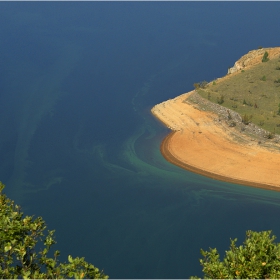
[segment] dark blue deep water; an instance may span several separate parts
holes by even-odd
[[[56,229],[57,249],[62,251],[62,261],[70,254],[74,256],[84,256],[112,278],[187,278],[193,275],[202,276],[199,261],[201,248],[217,247],[221,253],[228,248],[230,238],[236,237],[243,242],[246,230],[272,230],[280,239],[280,193],[216,181],[185,171],[166,162],[159,151],[161,141],[169,131],[149,113],[153,105],[193,89],[193,83],[205,80],[209,81],[225,75],[229,66],[247,52],[260,46],[267,47],[279,46],[280,2],[0,2],[0,27],[1,31],[0,50],[0,157],[0,180],[6,184],[5,193],[22,206],[25,214],[43,216],[50,229]]]

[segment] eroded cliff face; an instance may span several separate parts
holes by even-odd
[[[249,67],[252,66],[256,65],[262,62],[262,59],[265,52],[268,52],[268,58],[273,58],[279,56],[280,56],[280,47],[277,47],[273,48],[264,48],[256,50],[253,50],[248,53],[240,58],[239,60],[235,62],[234,66],[228,69],[228,74],[231,74]]]

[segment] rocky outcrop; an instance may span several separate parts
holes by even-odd
[[[199,110],[214,112],[218,117],[213,119],[214,123],[219,123],[220,125],[224,125],[228,127],[232,127],[232,132],[235,131],[251,137],[258,141],[262,145],[269,147],[273,145],[274,146],[280,142],[280,135],[270,133],[267,131],[250,122],[248,124],[244,124],[240,115],[240,114],[232,110],[210,101],[202,97],[195,91],[185,98],[184,102],[196,106]],[[269,135],[273,138],[269,141]],[[278,145],[278,151],[280,148]]]
[[[237,61],[235,62],[234,66],[228,69],[228,74],[231,74],[244,69],[251,66],[256,65],[262,62],[262,59],[265,52],[268,52],[268,58],[273,58],[277,56],[280,56],[280,47],[276,47],[274,48],[264,48],[250,51],[249,53],[243,56]]]

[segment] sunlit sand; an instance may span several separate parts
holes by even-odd
[[[217,116],[214,113],[201,110],[196,106],[184,101],[194,92],[190,92],[152,107],[152,114],[173,131],[164,139],[161,147],[161,151],[164,157],[170,162],[183,168],[215,179],[274,190],[280,190],[280,153],[278,149],[269,149],[260,145],[257,141],[240,134],[242,141],[237,140],[232,135],[233,128],[224,125],[217,120]]]

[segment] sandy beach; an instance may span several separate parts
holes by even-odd
[[[152,114],[173,131],[163,141],[161,147],[161,151],[164,157],[170,162],[185,169],[216,179],[251,186],[280,191],[280,154],[279,149],[269,149],[261,145],[255,140],[240,133],[240,138],[236,137],[237,130],[233,132],[234,128],[226,126],[217,120],[217,115],[211,112],[204,111],[185,101],[195,92],[193,91],[161,103],[152,108]]]

